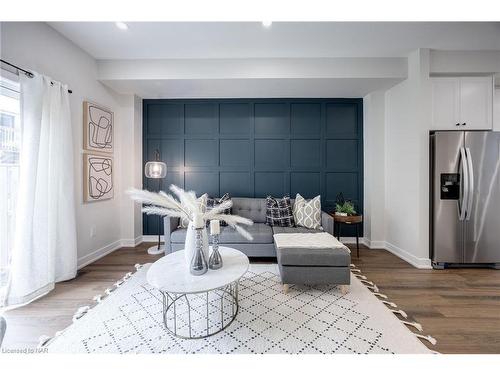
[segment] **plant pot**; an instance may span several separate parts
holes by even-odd
[[[348,214],[343,212],[335,212],[335,215],[338,216],[348,216]]]
[[[189,270],[191,262],[196,250],[196,229],[193,222],[189,222],[188,229],[187,227],[186,233],[185,246],[184,246],[186,266]],[[209,255],[209,243],[208,234],[205,226],[201,227],[202,235],[202,248],[205,259],[208,263]]]

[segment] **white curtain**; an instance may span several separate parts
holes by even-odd
[[[49,78],[35,73],[34,79],[21,75],[21,108],[22,142],[20,158],[20,172],[14,246],[11,257],[10,277],[4,302],[4,306],[25,304],[44,295],[54,288],[54,283],[75,277],[77,269],[77,256],[75,210],[73,147],[72,131],[70,115],[68,87]]]

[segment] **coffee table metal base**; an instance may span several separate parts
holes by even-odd
[[[163,319],[165,327],[171,334],[179,338],[186,339],[196,339],[205,338],[216,334],[222,331],[226,328],[233,322],[237,315],[239,310],[238,297],[238,280],[221,288],[211,290],[201,293],[185,293],[179,294],[161,291],[163,302]],[[195,319],[191,298],[192,297],[205,299],[204,311],[205,317]],[[184,301],[187,306],[187,319],[180,317],[186,314],[179,314],[177,305],[180,301]],[[179,333],[179,328],[183,325],[187,330],[187,335]],[[198,327],[203,319],[205,320],[203,328]],[[198,323],[197,329],[192,326],[194,322]],[[212,299],[208,298],[215,293],[216,297]],[[225,309],[225,301],[230,304]],[[168,318],[169,312],[172,313],[171,319]],[[200,309],[203,306],[196,306]],[[198,315],[201,313],[197,311]]]

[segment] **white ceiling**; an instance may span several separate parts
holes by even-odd
[[[401,57],[418,48],[425,48],[449,50],[500,50],[500,23],[416,23],[356,22],[274,23],[267,30],[261,23],[221,22],[214,23],[156,22],[128,23],[129,29],[125,31],[119,30],[113,22],[51,22],[51,26],[97,59],[161,59],[184,58],[268,58],[291,57],[299,58],[336,57]]]

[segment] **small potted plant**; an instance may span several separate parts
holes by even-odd
[[[356,215],[356,212],[354,203],[350,200],[345,200],[342,193],[339,193],[336,198],[335,213],[335,215],[340,216],[351,216]]]

